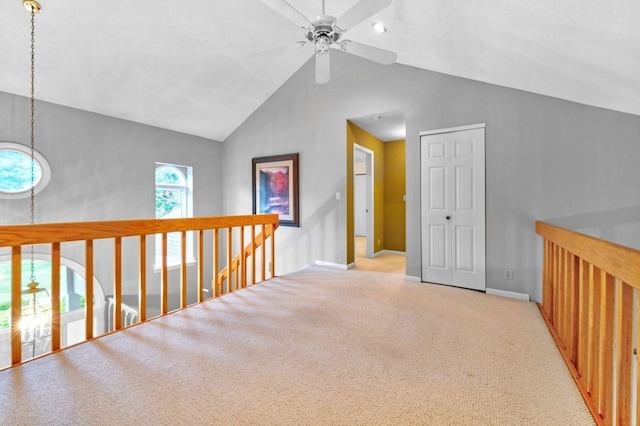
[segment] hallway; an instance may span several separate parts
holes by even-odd
[[[373,258],[366,258],[366,237],[355,236],[355,270],[366,271],[372,271],[385,273],[402,274],[404,275],[406,270],[406,259],[404,255],[398,254],[385,253]]]

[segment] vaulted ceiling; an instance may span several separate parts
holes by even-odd
[[[159,0],[152,2],[81,0],[40,0],[44,11],[36,17],[36,97],[45,101],[221,141],[225,139],[310,58],[306,49],[277,48],[303,39],[302,30],[259,0],[193,0],[189,1]],[[398,63],[633,114],[640,115],[640,0],[394,0],[394,4],[347,32],[348,38],[397,52]],[[30,17],[19,0],[0,0],[0,91],[27,96],[29,92]],[[308,17],[320,15],[322,0],[287,0]],[[338,17],[353,5],[357,0],[326,0],[326,13]],[[389,28],[387,34],[374,33],[370,25],[379,20]]]

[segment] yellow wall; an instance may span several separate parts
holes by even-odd
[[[377,252],[385,248],[384,228],[385,219],[384,164],[384,143],[369,133],[347,120],[347,239],[347,265],[355,261],[354,245],[354,213],[353,204],[354,200],[353,187],[354,183],[353,148],[354,143],[366,148],[374,152],[374,252]]]
[[[384,249],[405,252],[406,248],[406,203],[402,200],[406,192],[405,186],[406,176],[405,140],[384,142],[384,240],[385,242]]]

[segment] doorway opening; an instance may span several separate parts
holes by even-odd
[[[406,176],[406,149],[404,113],[397,111],[378,114],[347,120],[347,201],[347,268],[365,269],[370,262],[381,263],[389,256],[404,256],[406,245],[406,213],[405,200]],[[407,268],[403,267],[398,273],[404,273]]]
[[[368,258],[374,258],[374,228],[373,224],[374,212],[373,192],[374,178],[374,152],[357,144],[354,144],[354,238],[356,238],[356,251],[364,245],[364,256]]]

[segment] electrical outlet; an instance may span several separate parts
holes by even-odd
[[[341,199],[341,195],[340,192],[336,192],[336,200],[340,200]]]
[[[512,280],[513,278],[513,270],[511,269],[505,269],[504,272],[504,279],[507,280]]]
[[[378,239],[377,244],[380,245],[381,243],[381,239]]]
[[[272,265],[272,263],[270,262],[268,262],[267,266],[267,270],[269,270],[270,272]]]

